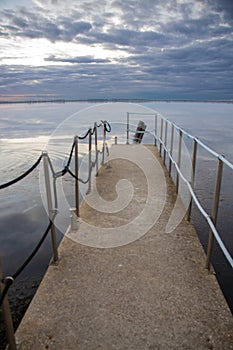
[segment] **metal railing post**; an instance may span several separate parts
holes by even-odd
[[[105,148],[106,136],[106,132],[105,125],[103,125],[103,142],[102,157],[102,165],[104,164],[105,160]]]
[[[17,349],[16,344],[14,332],[13,323],[10,310],[9,303],[7,296],[8,295],[6,295],[2,303],[2,307],[1,305],[2,310],[5,328],[6,335],[8,344],[8,349],[11,350],[15,350]],[[3,277],[2,268],[2,262],[0,257],[0,292],[2,293],[4,289],[4,285],[2,282]]]
[[[52,221],[54,214],[52,200],[51,188],[49,172],[49,168],[48,155],[46,151],[43,152],[44,173],[45,179],[45,183],[47,199],[48,212],[50,220]],[[58,257],[58,252],[57,248],[56,235],[54,223],[52,222],[51,229],[51,236],[53,252],[53,262],[57,262],[59,258]]]
[[[79,162],[78,155],[78,136],[75,136],[75,196],[76,210],[76,214],[78,218],[79,216],[79,183],[78,179],[79,173],[79,165],[78,160]]]
[[[168,122],[166,119],[165,124],[165,129],[164,144],[165,148],[164,146],[164,151],[163,160],[165,166],[166,158],[166,154],[167,140],[167,130]]]
[[[129,144],[129,112],[127,112],[127,142],[125,143]]]
[[[92,165],[92,131],[93,130],[89,129],[89,148],[88,146],[89,151],[88,156],[89,154],[88,167],[89,174],[88,176],[89,180],[88,181],[88,187],[87,194],[90,193],[91,189],[91,181]]]
[[[192,170],[191,177],[191,185],[194,190],[194,184],[196,168],[196,164],[197,146],[197,140],[195,139],[193,139],[193,145],[192,162],[192,167],[191,172]],[[189,205],[187,213],[187,219],[189,222],[191,217],[192,201],[192,196],[191,196]]]
[[[170,155],[173,156],[173,151],[174,135],[174,125],[172,122],[171,137],[170,151]],[[171,176],[172,161],[173,160],[169,159],[169,176]]]
[[[157,143],[157,137],[156,139],[157,135],[157,129],[158,119],[157,121],[158,118],[156,113],[155,116],[155,133],[154,144],[156,147]]]
[[[178,159],[177,164],[180,169],[181,161],[181,157],[182,141],[182,130],[179,129],[179,138],[178,153]],[[179,187],[179,174],[177,171],[176,184],[176,193],[178,193]]]
[[[97,123],[94,124],[95,132],[95,147],[96,163],[96,174],[94,175],[98,176],[98,140],[97,127]]]
[[[215,190],[214,200],[213,204],[212,215],[211,217],[214,224],[215,225],[216,225],[218,212],[219,203],[221,187],[222,178],[223,166],[223,162],[220,158],[218,162],[218,167],[216,183]],[[210,263],[213,247],[214,240],[214,236],[212,230],[211,230],[209,234],[208,244],[207,255],[206,263],[206,267],[209,271],[210,267]]]
[[[160,133],[160,141],[161,139],[160,144],[160,149],[159,150],[160,156],[161,158],[162,144],[163,130],[163,118],[161,118],[161,122]]]

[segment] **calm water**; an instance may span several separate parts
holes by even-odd
[[[91,112],[77,114],[74,123],[68,127],[70,122],[66,119],[83,109],[94,105],[86,103],[71,103],[61,104],[46,103],[42,104],[22,104],[0,105],[0,182],[2,183],[16,177],[34,163],[49,142],[48,148],[52,158],[56,161],[59,168],[67,157],[74,134],[81,134],[97,120],[106,119],[113,123],[113,135],[124,129],[126,118],[125,114],[101,116]],[[40,195],[39,176],[39,168],[30,177],[11,187],[1,191],[0,212],[0,255],[3,261],[4,275],[12,274],[34,247],[48,223],[47,218]],[[211,103],[151,102],[143,105],[158,112],[170,120],[175,122],[218,152],[225,155],[227,159],[233,162],[233,104]],[[50,241],[49,236],[40,252],[19,278],[12,292],[19,300],[31,294],[47,267],[51,254]],[[197,192],[205,208],[211,211],[214,184],[217,162],[204,152],[198,151],[198,161],[196,183]],[[232,228],[233,218],[232,211],[233,203],[232,174],[224,168],[224,175],[220,205],[218,225],[231,252],[233,255],[233,235]],[[218,249],[215,249],[214,256],[216,273],[230,306],[233,312],[232,288],[233,284],[233,274]],[[205,248],[209,229],[194,207],[193,216],[202,243]],[[67,188],[69,198],[72,206],[72,195],[69,191],[73,180],[66,176],[64,180],[64,188]],[[144,116],[149,130],[154,128],[154,120],[152,116]],[[51,142],[51,134],[55,135]]]

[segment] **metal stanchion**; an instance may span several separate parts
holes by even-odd
[[[181,161],[181,157],[182,141],[182,130],[179,130],[179,138],[178,153],[178,159],[177,164],[180,169]],[[178,193],[179,187],[179,174],[177,171],[176,184],[176,193]]]
[[[174,124],[172,124],[171,135],[171,140],[170,149],[170,153],[171,157],[173,156],[173,152],[174,136]],[[169,176],[171,176],[172,161],[173,160],[169,159]]]
[[[160,150],[159,148],[160,158],[161,156],[162,148],[162,144],[163,130],[163,118],[161,118],[160,134],[160,141],[161,139],[160,144]]]
[[[50,181],[49,170],[48,155],[46,151],[43,152],[44,173],[45,179],[45,183],[47,199],[48,212],[50,220],[53,220],[54,213],[53,208],[52,201],[51,186]],[[57,262],[58,260],[58,252],[57,248],[56,235],[54,223],[52,221],[51,230],[51,235],[53,251],[53,262]]]
[[[129,144],[129,112],[127,112],[127,142],[125,143]]]
[[[197,147],[197,140],[195,139],[193,139],[194,143],[193,144],[192,163],[192,168],[191,181],[191,185],[194,190],[195,170],[196,172],[196,163]],[[187,220],[190,221],[191,216],[192,202],[192,198],[191,196],[187,214]]]
[[[214,200],[213,204],[212,215],[211,217],[214,224],[216,226],[219,203],[221,187],[222,177],[223,165],[223,161],[220,159],[219,158],[217,176],[215,190]],[[209,234],[208,244],[207,255],[206,263],[206,267],[209,271],[210,267],[210,263],[212,252],[214,240],[214,236],[212,230],[211,230]]]
[[[95,132],[95,146],[96,162],[96,176],[98,176],[98,141],[97,128],[97,124],[96,122],[94,126]]]
[[[91,189],[91,181],[92,165],[92,137],[91,128],[89,131],[89,163],[88,161],[89,165],[89,176],[88,187],[87,194],[90,193]]]
[[[8,349],[11,350],[17,350],[14,332],[13,324],[12,320],[11,313],[8,300],[7,295],[6,295],[2,303],[1,309],[2,308],[4,322],[6,334],[8,345]],[[2,269],[2,262],[0,257],[0,292],[2,293],[4,289],[4,283],[2,283],[3,276]]]
[[[104,164],[105,160],[105,149],[106,135],[106,131],[104,123],[103,125],[103,141],[102,156],[102,165]]]
[[[155,134],[154,143],[155,147],[157,144],[157,138],[156,140],[157,134],[157,127],[158,119],[157,121],[158,117],[157,119],[157,114],[155,114]]]
[[[167,140],[167,130],[168,122],[166,119],[165,124],[165,130],[164,145],[165,146],[164,150],[163,161],[165,166],[166,160],[166,154]]]
[[[79,173],[79,165],[78,160],[79,162],[78,155],[78,136],[75,136],[75,178],[75,196],[76,210],[76,214],[78,218],[79,216],[79,183],[78,179]]]

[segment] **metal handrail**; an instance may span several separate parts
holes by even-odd
[[[185,182],[191,195],[192,200],[194,201],[198,209],[205,219],[209,225],[210,229],[207,253],[206,268],[210,269],[210,261],[212,252],[213,244],[213,238],[214,236],[219,245],[225,257],[232,268],[233,268],[233,260],[230,254],[222,240],[216,228],[216,224],[218,211],[220,191],[221,190],[222,172],[222,162],[231,169],[233,170],[233,164],[228,161],[224,156],[218,153],[205,144],[196,137],[193,136],[185,130],[174,123],[160,116],[161,120],[161,128],[160,137],[156,137],[160,145],[160,156],[163,147],[165,153],[168,154],[171,163],[175,166],[177,174],[177,179],[176,188],[178,193],[179,177]],[[182,157],[181,156],[181,146],[182,136],[184,135],[193,140],[195,148],[193,155],[192,164],[196,164],[196,151],[197,145],[199,145],[214,157],[219,160],[219,165],[217,178],[216,183],[212,214],[211,216],[205,211],[197,197],[192,186],[194,181],[195,172],[195,168],[193,169],[192,180],[192,184],[187,180],[181,171],[180,166],[180,159],[178,159],[179,164],[177,164],[173,157],[171,153],[166,146],[165,141],[162,140],[163,132],[163,125],[164,123],[168,124],[179,132],[179,148],[178,152],[179,154],[178,158]],[[190,218],[190,214],[192,202],[191,201],[188,216],[188,221]],[[169,174],[171,174],[171,166],[169,166]],[[173,139],[172,141],[171,148],[173,148]],[[165,159],[164,160],[164,164],[166,164]]]
[[[213,238],[215,238],[218,244],[229,264],[233,269],[233,259],[221,238],[216,226],[222,179],[222,169],[224,163],[229,169],[233,170],[233,164],[227,160],[224,156],[218,153],[198,139],[179,126],[158,114],[148,113],[148,115],[154,116],[155,120],[154,132],[150,133],[154,138],[154,142],[155,146],[158,146],[159,153],[166,167],[166,154],[169,158],[168,170],[171,177],[171,171],[172,163],[175,167],[176,171],[176,190],[178,194],[179,180],[183,180],[187,187],[191,196],[189,207],[187,213],[187,219],[190,220],[190,217],[192,205],[192,201],[194,201],[198,209],[207,222],[210,228],[206,262],[206,268],[210,270],[210,262],[213,245]],[[205,150],[219,161],[215,189],[212,214],[210,215],[205,211],[195,193],[194,188],[194,182],[196,166],[197,145],[201,146]],[[182,156],[182,143],[183,135],[194,141],[193,142],[192,167],[193,170],[190,181],[184,176],[180,168]],[[173,157],[174,137],[174,128],[179,132],[178,149],[178,158],[177,163]],[[129,127],[130,114],[141,114],[139,113],[127,113],[127,143],[129,143],[129,132],[133,131]],[[167,148],[168,126],[169,124],[171,128],[170,150]],[[158,115],[160,119],[160,137],[158,134]],[[149,131],[145,131],[144,133],[149,133]],[[162,154],[162,149],[163,151],[163,157]]]
[[[203,216],[206,220],[216,239],[224,255],[228,261],[232,268],[233,268],[233,259],[224,244],[212,220],[210,215],[205,211],[197,197],[190,183],[185,177],[178,166],[176,162],[168,150],[165,146],[163,141],[159,138],[158,137],[158,141],[161,142],[164,148],[170,159],[174,165],[180,177],[186,184],[192,197],[192,198],[197,206],[197,207]]]
[[[195,141],[204,149],[215,157],[222,160],[227,166],[233,170],[233,164],[226,159],[223,155],[218,153],[215,151],[210,147],[206,145],[196,137],[190,134],[182,128],[178,126],[174,123],[168,120],[169,119],[163,119],[166,120],[170,125],[174,125],[174,126],[177,130],[181,130],[183,134],[194,141]]]

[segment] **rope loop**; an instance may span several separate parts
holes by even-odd
[[[105,131],[109,133],[111,132],[111,125],[105,120],[103,121],[102,119],[101,121],[104,126]]]

